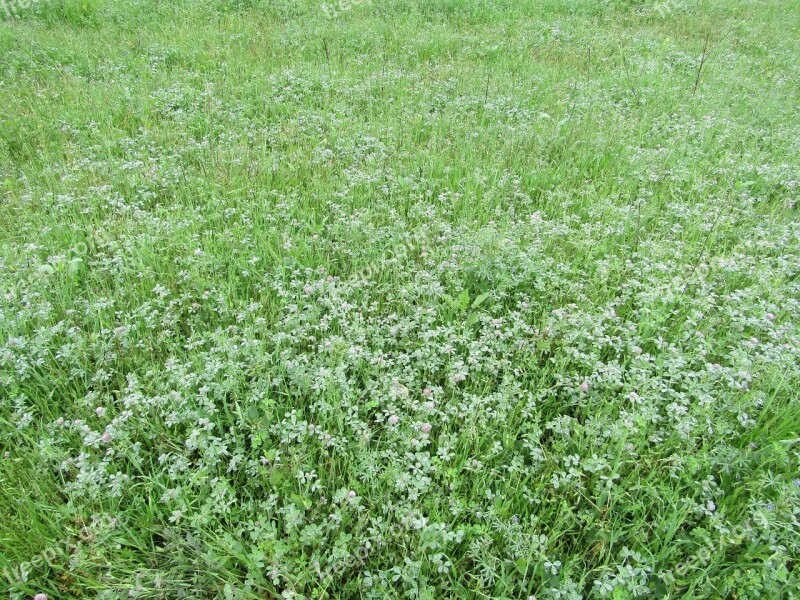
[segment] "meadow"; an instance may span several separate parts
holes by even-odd
[[[0,11],[0,594],[15,599],[322,598],[473,599],[800,598],[800,1],[781,0],[3,0]]]

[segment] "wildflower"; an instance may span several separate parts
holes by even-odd
[[[400,419],[397,415],[391,415],[388,419],[388,423],[393,426],[398,424]]]
[[[34,600],[47,600],[48,598],[47,594],[43,593],[39,593],[34,596]]]
[[[104,407],[97,407],[95,410],[95,412],[98,417],[102,417],[106,412],[107,409]]]
[[[112,439],[112,437],[110,433],[106,431],[101,435],[100,440],[104,443],[109,443]]]
[[[432,390],[430,388],[427,388],[423,389],[422,393],[424,396],[428,396],[432,394]]]
[[[424,405],[426,409],[431,410],[433,410],[435,406],[435,403],[432,401],[426,401]]]
[[[580,384],[580,390],[584,392],[588,391],[589,387],[589,386],[588,382],[585,381]]]
[[[459,373],[459,374],[454,375],[452,379],[454,383],[458,383],[465,380],[466,376],[463,374]]]
[[[354,490],[350,490],[348,494],[349,499],[355,499],[357,495],[355,491]]]
[[[432,430],[432,426],[431,424],[426,422],[422,424],[420,428],[422,432],[426,434],[430,432]]]
[[[716,510],[716,504],[712,501],[709,500],[706,505],[706,507],[708,511],[713,512]]]
[[[770,312],[766,313],[765,318],[770,321],[772,321],[775,319],[775,315],[772,313],[768,313]]]

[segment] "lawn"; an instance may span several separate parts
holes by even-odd
[[[800,598],[800,1],[786,0],[5,0],[0,3],[0,510],[0,593],[10,598],[441,599]]]

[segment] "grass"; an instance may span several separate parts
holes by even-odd
[[[12,598],[466,598],[796,598],[800,593],[800,406],[797,393],[800,371],[800,229],[797,205],[800,176],[800,3],[733,0],[638,1],[632,0],[379,0],[323,5],[312,0],[50,1],[8,2],[14,16],[0,21],[0,509],[0,588]]]

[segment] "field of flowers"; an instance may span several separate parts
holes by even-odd
[[[796,0],[179,0],[5,0],[0,3],[0,590],[8,598],[444,599],[800,598],[800,3]]]

